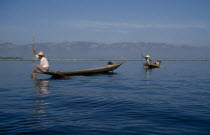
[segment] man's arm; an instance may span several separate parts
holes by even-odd
[[[38,60],[38,55],[36,53],[35,49],[32,49],[33,54]]]

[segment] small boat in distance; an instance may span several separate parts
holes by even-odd
[[[161,61],[159,60],[154,63],[148,64],[149,63],[144,63],[144,67],[147,68],[151,69],[152,68],[160,68]]]
[[[97,68],[87,69],[83,70],[71,71],[59,72],[61,71],[55,72],[43,72],[40,74],[52,75],[54,77],[59,77],[59,75],[71,76],[82,75],[89,75],[98,74],[107,73],[111,72],[116,69],[124,63],[125,62],[115,63],[117,64],[112,64],[112,62],[110,62],[105,66]]]

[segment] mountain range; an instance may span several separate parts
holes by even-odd
[[[127,42],[111,43],[109,44],[92,42],[78,41],[72,42],[63,42],[57,43],[53,42],[43,43],[35,43],[35,49],[37,52],[42,50],[49,59],[142,59],[142,55],[150,55],[152,59],[206,59],[210,59],[210,47],[196,47],[184,45],[172,45],[164,43],[137,42]],[[19,45],[12,43],[0,43],[0,57],[20,57],[26,59],[32,59],[32,44]]]

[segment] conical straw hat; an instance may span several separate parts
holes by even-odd
[[[43,56],[44,56],[44,54],[41,50],[38,54],[38,55]]]

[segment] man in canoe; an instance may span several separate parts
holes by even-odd
[[[146,63],[144,63],[144,66],[150,68],[155,68],[160,67],[161,61],[159,60],[154,63],[152,63],[152,60],[151,60],[149,55],[148,55],[144,58],[146,59]]]
[[[47,58],[45,56],[44,58],[44,53],[40,51],[37,55],[36,52],[33,48],[33,53],[36,57],[37,58],[40,60],[40,64],[37,64],[34,70],[34,73],[37,74],[41,72],[47,72],[49,69],[49,63]]]
[[[146,63],[147,65],[151,65],[152,60],[151,60],[149,55],[148,55],[144,58],[146,59]]]

